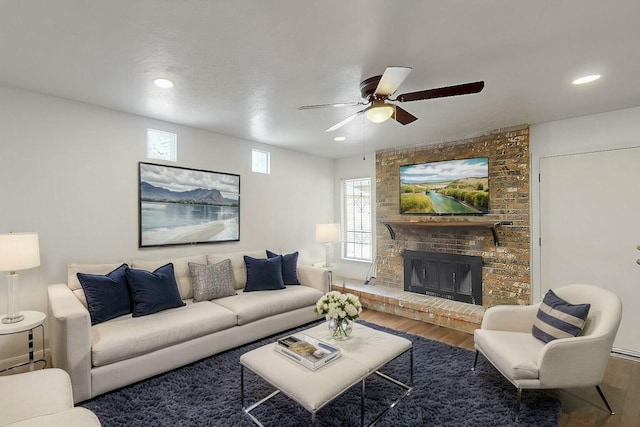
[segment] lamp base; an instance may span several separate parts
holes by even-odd
[[[8,316],[8,315],[2,318],[1,321],[4,324],[10,324],[19,322],[23,320],[24,320],[24,315],[20,314],[19,314],[12,316]]]
[[[331,263],[331,255],[332,243],[328,242],[326,243],[325,244],[325,262],[323,266],[325,268],[331,268],[333,267]]]
[[[24,319],[24,315],[21,314],[18,305],[18,287],[19,275],[14,272],[12,272],[6,276],[7,280],[7,311],[5,316],[0,321],[4,324],[10,324],[19,322]]]

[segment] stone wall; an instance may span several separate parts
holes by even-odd
[[[487,307],[499,304],[530,304],[530,214],[529,187],[530,167],[528,126],[519,126],[503,130],[498,130],[464,140],[384,150],[376,152],[376,196],[377,238],[376,285],[403,290],[403,261],[402,254],[405,249],[483,256],[483,306]],[[481,216],[454,216],[401,215],[399,207],[400,198],[399,169],[401,165],[466,158],[489,157],[489,214]],[[500,246],[495,246],[490,230],[466,230],[447,228],[418,228],[402,227],[396,228],[396,239],[392,240],[383,221],[435,221],[486,220],[507,222],[511,224],[497,227]]]

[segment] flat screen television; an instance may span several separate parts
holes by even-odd
[[[489,213],[489,194],[488,161],[487,156],[467,159],[442,161],[407,165],[400,166],[400,214],[455,215],[480,215]]]

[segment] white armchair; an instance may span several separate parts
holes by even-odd
[[[53,426],[68,427],[100,427],[100,422],[93,412],[81,407],[74,407],[71,382],[67,373],[60,369],[52,368],[0,377],[0,426],[29,427]]]
[[[474,332],[476,354],[474,364],[474,371],[480,353],[506,378],[517,388],[517,398],[515,418],[518,419],[522,389],[545,389],[595,386],[610,414],[614,414],[599,385],[603,379],[614,340],[621,320],[622,304],[618,296],[609,291],[591,285],[575,284],[553,289],[556,295],[572,304],[590,303],[591,305],[582,333],[575,337],[558,339],[545,343],[534,337],[531,332],[540,304],[525,306],[497,306],[489,308],[484,315],[481,327]]]

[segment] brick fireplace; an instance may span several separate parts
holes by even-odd
[[[388,301],[396,301],[399,306],[407,306],[401,301],[409,301],[418,313],[408,316],[469,331],[478,326],[483,308],[499,304],[528,304],[530,300],[530,250],[529,181],[530,171],[528,126],[519,126],[463,140],[413,146],[396,149],[381,150],[376,153],[376,243],[377,253],[375,290],[363,288],[361,298],[376,309],[400,314],[404,307],[394,307]],[[400,196],[399,171],[401,165],[466,158],[489,157],[489,214],[481,216],[455,216],[401,215],[399,207]],[[448,302],[432,295],[421,296],[423,303],[416,303],[415,297],[404,291],[404,253],[425,252],[482,257],[482,302],[480,314],[465,319],[465,313],[474,312],[473,305],[460,302]],[[478,227],[478,222],[495,224],[495,227]],[[410,221],[420,222],[419,226],[403,224]],[[395,224],[392,230],[384,223]],[[389,294],[381,299],[374,295]]]

